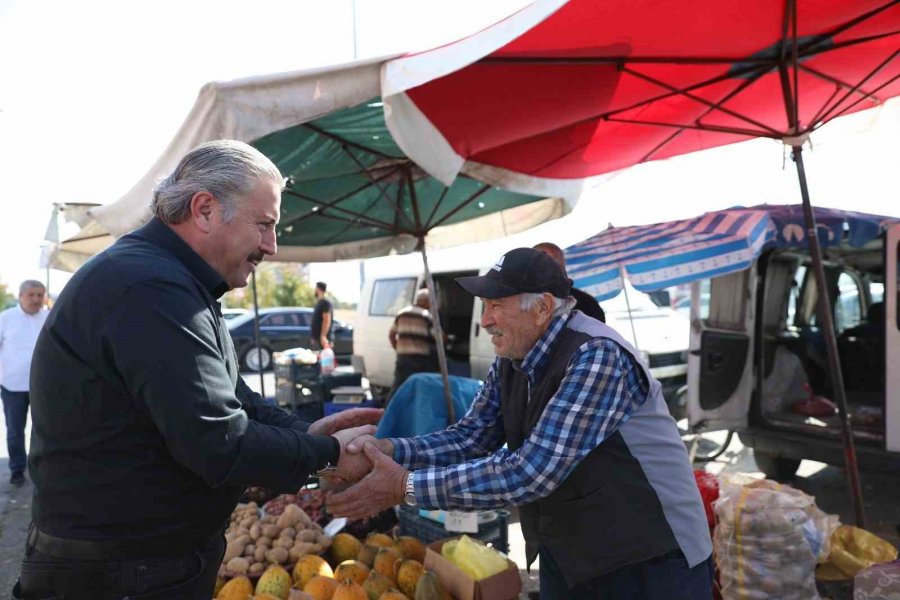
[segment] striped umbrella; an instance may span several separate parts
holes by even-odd
[[[742,270],[748,267],[761,252],[773,223],[765,210],[729,210],[708,213],[698,217],[680,221],[625,228],[610,228],[566,250],[567,271],[577,287],[601,300],[616,296],[624,286],[623,276],[627,277],[635,288],[645,292]]]
[[[575,286],[602,300],[616,296],[623,287],[623,276],[637,289],[646,292],[747,269],[766,247],[805,247],[807,243],[802,207],[798,205],[776,205],[732,209],[707,213],[695,218],[650,225],[608,229],[566,250],[566,262]],[[819,242],[822,247],[837,245],[860,247],[879,236],[887,223],[898,221],[890,217],[822,208],[815,208]]]

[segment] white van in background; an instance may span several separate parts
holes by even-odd
[[[647,295],[629,288],[628,299],[632,311],[630,320],[624,293],[602,303],[609,324],[628,340],[634,342],[649,365],[652,373],[663,385],[666,397],[671,403],[686,382],[688,345],[690,331],[688,319],[671,309],[657,307]],[[375,390],[384,393],[392,385],[396,355],[389,342],[389,331],[398,311],[412,303],[415,291],[425,285],[421,268],[399,267],[365,280],[354,328],[354,352],[363,358],[367,377]],[[437,264],[432,268],[439,303],[441,323],[448,337],[447,350],[449,373],[483,380],[496,357],[489,337],[480,328],[481,302],[463,290],[454,282],[454,278],[485,273],[491,264],[480,265],[480,269],[462,267],[458,263],[446,265]]]

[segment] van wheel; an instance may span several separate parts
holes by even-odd
[[[795,459],[777,455],[773,453],[753,448],[754,459],[759,470],[765,474],[767,478],[779,481],[783,481],[793,479],[800,464],[800,459]]]

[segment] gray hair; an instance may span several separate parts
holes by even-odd
[[[39,281],[35,280],[25,280],[20,284],[19,291],[20,296],[25,293],[28,289],[35,288],[40,287],[38,288],[46,289],[43,283]]]
[[[570,296],[565,299],[554,297],[553,317],[559,316],[570,312],[577,302],[574,297]],[[544,294],[538,293],[523,293],[519,295],[520,299],[520,308],[524,311],[529,311]]]
[[[167,224],[177,224],[189,219],[191,198],[198,192],[205,191],[213,195],[223,206],[223,222],[230,223],[236,214],[238,198],[251,192],[259,178],[267,178],[283,186],[283,178],[279,170],[270,159],[253,147],[240,141],[223,139],[204,143],[196,147],[183,157],[173,172],[156,186],[151,204],[151,211],[158,218]]]

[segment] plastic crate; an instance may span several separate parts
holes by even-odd
[[[294,408],[302,405],[313,404],[322,404],[323,400],[323,395],[321,385],[317,383],[307,381],[293,382],[282,379],[278,379],[276,385],[276,392],[275,396],[277,405],[287,407]]]
[[[362,374],[355,372],[351,373],[339,372],[331,372],[333,373],[321,376],[321,382],[323,390],[323,396],[326,401],[334,400],[332,390],[339,387],[352,386],[357,387],[362,385]]]
[[[419,539],[428,544],[438,540],[461,535],[456,532],[447,531],[443,524],[419,515],[417,508],[404,505],[397,506],[397,512],[400,523],[400,535],[408,535]],[[500,552],[508,553],[508,527],[509,511],[497,510],[497,518],[488,522],[479,524],[478,533],[468,535],[492,546]]]
[[[276,379],[284,379],[293,382],[318,379],[320,375],[320,367],[319,363],[308,364],[304,363],[294,362],[281,363],[276,361],[273,368]]]

